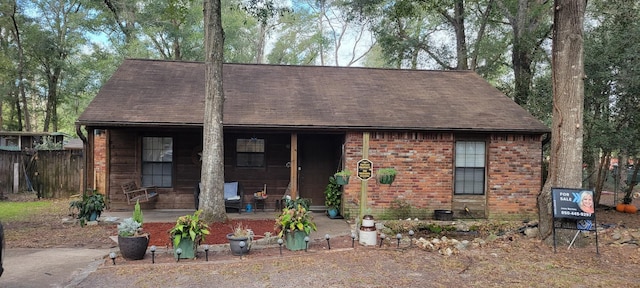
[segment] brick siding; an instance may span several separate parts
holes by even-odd
[[[413,211],[418,215],[429,216],[437,209],[453,209],[453,172],[455,136],[451,133],[383,132],[370,133],[368,158],[374,164],[374,177],[367,182],[367,207],[375,214],[381,213],[392,207],[394,199],[402,200],[411,205]],[[525,219],[537,215],[536,196],[541,186],[541,149],[540,136],[506,135],[492,135],[488,140],[488,171],[486,200],[487,208],[486,215],[491,218]],[[345,166],[353,172],[350,183],[344,187],[343,210],[351,217],[357,217],[360,199],[361,181],[355,177],[358,162],[362,157],[362,133],[351,132],[346,134],[345,145]],[[375,171],[380,168],[394,167],[399,173],[392,185],[379,185],[375,179]]]

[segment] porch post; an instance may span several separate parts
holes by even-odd
[[[367,202],[367,187],[368,181],[364,180],[362,181],[361,182],[361,192],[360,207],[360,211],[359,220],[361,220],[366,210]],[[362,159],[368,159],[369,143],[369,132],[363,132],[362,153]]]
[[[298,174],[297,151],[297,133],[291,133],[290,154],[291,163],[290,168],[290,183],[291,187],[290,188],[291,198],[296,200],[297,196]]]

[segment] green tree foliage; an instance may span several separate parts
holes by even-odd
[[[584,157],[589,169],[589,184],[596,189],[596,200],[598,200],[609,164],[609,159],[616,156],[637,157],[639,152],[639,146],[636,140],[640,135],[640,101],[638,97],[640,90],[640,75],[637,71],[637,61],[640,49],[637,44],[640,39],[640,4],[617,0],[615,1],[593,1],[589,7],[589,15],[592,20],[585,35],[585,70],[587,74],[585,81],[585,152]]]
[[[316,29],[316,24],[314,20],[317,19],[318,15],[304,10],[299,10],[293,13],[288,13],[280,20],[283,24],[278,32],[282,34],[276,41],[273,48],[267,58],[269,63],[276,64],[299,65],[314,65],[323,52],[323,44],[328,46],[329,40],[321,34],[320,30]]]
[[[477,0],[473,1],[451,0],[442,1],[380,0],[373,1],[353,0],[346,3],[350,9],[350,13],[356,17],[372,21],[375,36],[387,63],[399,68],[460,69],[464,70],[469,69],[478,71],[481,75],[496,79],[504,75],[492,75],[504,65],[505,50],[508,44],[500,23],[500,17],[497,13],[492,1]]]

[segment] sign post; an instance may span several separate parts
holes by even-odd
[[[360,171],[361,162],[366,160],[372,167],[372,163],[368,160],[367,161],[369,149],[369,132],[363,132],[362,147],[362,160],[358,161],[357,166],[358,164],[357,171],[358,169],[357,177],[362,180]],[[367,180],[363,180],[361,183],[360,208],[359,215],[358,219],[361,220],[366,210],[367,200]],[[362,176],[366,176],[364,172]],[[366,164],[365,162],[361,164]]]
[[[576,188],[551,188],[553,212],[553,225],[554,253],[556,250],[556,229],[561,229],[578,230],[569,247],[570,248],[580,231],[595,231],[596,248],[597,254],[599,254],[598,241],[598,236],[596,224],[595,205],[593,201],[593,191]],[[556,225],[556,221],[560,220],[562,225],[563,219],[575,220],[575,227],[565,227]]]

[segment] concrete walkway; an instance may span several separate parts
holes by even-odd
[[[0,287],[4,288],[23,287],[74,287],[95,270],[102,263],[109,253],[109,249],[60,248],[42,249],[35,249],[22,248],[18,249],[7,249],[4,261],[5,272],[0,279]],[[311,233],[311,239],[324,239],[324,235],[328,233],[332,237],[350,235],[353,228],[343,219],[330,219],[322,213],[313,213],[314,220],[319,230]],[[145,222],[175,222],[178,217],[193,213],[193,210],[143,210]],[[259,211],[254,213],[228,213],[229,219],[264,219],[275,220],[279,213],[272,211]],[[119,222],[132,216],[132,212],[112,212],[106,211],[100,217],[101,221],[111,220],[115,222]]]
[[[108,249],[59,248],[44,249],[15,248],[17,249],[8,249],[5,251],[3,267],[6,268],[0,280],[0,287],[12,288],[17,287],[73,287],[104,262],[103,258],[109,253]]]

